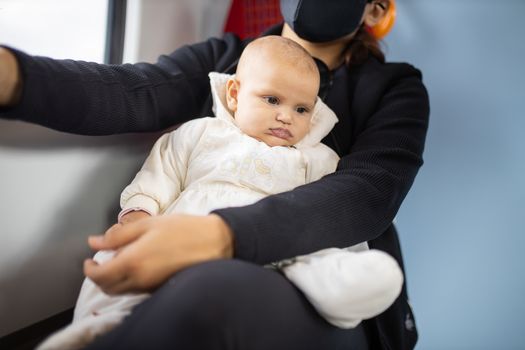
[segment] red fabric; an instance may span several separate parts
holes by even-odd
[[[227,32],[233,32],[243,39],[246,38],[258,36],[264,30],[273,25],[282,21],[282,16],[280,10],[279,0],[232,0],[230,10],[224,31]]]

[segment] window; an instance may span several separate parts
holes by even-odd
[[[104,62],[108,5],[108,0],[18,0],[0,0],[0,43],[18,48],[31,54],[49,56],[55,58],[68,58],[99,62]]]

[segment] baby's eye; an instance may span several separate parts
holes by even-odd
[[[310,111],[307,108],[303,107],[297,107],[296,110],[297,113],[302,114],[308,113]]]
[[[266,102],[270,104],[275,105],[279,103],[279,99],[277,97],[273,96],[265,96],[262,98],[264,98]]]

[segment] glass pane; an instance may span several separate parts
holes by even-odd
[[[0,0],[0,43],[12,46],[32,54],[49,56],[55,58],[65,58],[80,59],[88,61],[103,62],[105,44],[108,0],[18,0]]]

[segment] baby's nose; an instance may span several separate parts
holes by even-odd
[[[286,124],[290,124],[292,120],[292,117],[290,113],[286,111],[282,111],[277,114],[277,118],[276,119]]]

